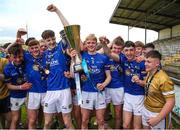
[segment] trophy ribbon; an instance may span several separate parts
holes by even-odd
[[[86,76],[87,76],[87,78],[95,90],[96,90],[102,94],[102,90],[101,92],[94,84],[90,76],[87,63],[86,62],[84,58],[82,61],[82,67]]]
[[[80,77],[78,72],[75,72],[74,74],[76,87],[77,98],[78,100],[78,105],[81,105],[82,103],[82,96],[80,82]]]

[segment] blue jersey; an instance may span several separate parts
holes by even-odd
[[[111,81],[107,87],[110,88],[118,88],[123,87],[123,71],[120,63],[115,61],[112,59],[110,59],[110,68],[112,80]]]
[[[59,45],[60,45],[64,52],[67,48],[70,48],[70,46],[68,42],[69,41],[67,41],[63,39],[62,38],[58,44]]]
[[[57,44],[57,45],[54,49],[45,51],[44,59],[44,65],[50,72],[47,79],[47,91],[61,90],[65,89],[69,87],[69,83],[68,78],[67,79],[64,75],[64,71],[68,71],[67,58],[63,52],[63,50],[61,44]]]
[[[43,72],[42,57],[36,58],[35,58],[28,52],[24,52],[25,69],[28,79],[28,82],[32,83],[32,87],[30,88],[29,92],[41,93],[45,93],[47,89],[47,85],[46,76]]]
[[[7,64],[4,69],[5,83],[11,83],[13,85],[21,85],[27,81],[27,78],[25,73],[24,66],[23,64],[18,66],[16,66],[11,62]],[[22,98],[26,97],[27,90],[10,90],[10,97],[17,98]]]
[[[102,83],[104,82],[106,78],[105,71],[108,70],[109,70],[108,61],[109,63],[109,58],[106,56],[102,54],[97,53],[93,55],[91,55],[86,52],[85,51],[82,55],[82,59],[85,59],[86,62],[88,67],[89,73],[89,77],[87,77],[87,79],[82,81],[82,89],[83,91],[92,92],[98,92],[97,87],[96,88],[97,83]]]
[[[75,80],[74,78],[68,78],[68,82],[71,89],[76,89],[76,85]],[[71,57],[70,56],[66,54],[65,56],[66,58],[66,62],[68,67],[68,71],[70,71],[71,63]],[[63,46],[62,45],[62,47],[63,47]]]
[[[133,82],[131,81],[133,80],[131,80],[134,75],[137,75],[141,80],[144,79],[145,75],[146,77],[145,70],[145,66],[144,62],[141,62],[139,63],[134,60],[133,61],[129,61],[125,59],[124,58],[124,62],[122,59],[121,63],[123,63],[123,67],[124,79],[124,88],[125,92],[133,95],[144,95],[144,87],[141,86]]]

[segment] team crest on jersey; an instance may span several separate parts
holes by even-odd
[[[22,84],[24,80],[23,78],[19,78],[16,80],[17,84]]]
[[[84,81],[88,80],[87,79],[87,78],[83,73],[81,76],[81,80]]]
[[[126,75],[129,76],[131,75],[131,70],[130,69],[126,69],[125,72]]]
[[[115,70],[115,66],[114,65],[110,65],[110,71],[114,71]]]
[[[86,100],[86,103],[89,104],[89,100]]]
[[[15,106],[18,106],[20,104],[17,102],[16,101]]]
[[[93,57],[91,57],[91,61],[93,65],[95,62]]]
[[[39,71],[39,69],[38,65],[33,65],[33,70],[38,71]]]
[[[46,104],[43,106],[48,107],[48,103],[44,103]]]
[[[123,72],[123,70],[121,66],[117,66],[117,70],[119,73],[120,74],[124,73]]]
[[[62,106],[62,109],[66,110],[68,108],[66,106]]]

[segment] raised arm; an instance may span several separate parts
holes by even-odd
[[[55,5],[52,4],[48,6],[47,9],[47,10],[51,12],[55,12],[58,16],[60,19],[60,20],[64,27],[69,26],[70,25],[66,18],[64,16],[61,12]],[[82,43],[80,44],[81,50],[83,50],[83,45],[81,40],[80,42]]]
[[[105,41],[106,39],[105,43],[106,43],[108,48],[111,48],[112,46],[112,42],[108,41],[110,40],[106,38]],[[102,48],[98,50],[97,53],[103,54],[104,53],[104,49]],[[99,40],[101,40],[101,37],[99,37]]]
[[[55,12],[57,14],[61,21],[64,27],[67,26],[69,26],[69,22],[67,20],[61,12],[55,5],[52,4],[48,6],[47,9],[47,10],[51,12]]]
[[[107,46],[106,42],[106,40],[107,42],[106,37],[100,37],[99,40],[102,45],[103,49],[105,54],[114,60],[118,62],[119,62],[120,58],[119,55],[112,52],[111,51],[109,47]]]
[[[20,45],[24,44],[24,39],[22,39],[22,36],[27,34],[27,31],[23,28],[19,28],[16,34],[16,41],[12,43],[9,45],[8,46],[5,50],[7,53],[8,51],[8,49],[14,45],[17,44],[22,44]]]
[[[16,38],[18,39],[19,37],[21,39],[22,36],[27,34],[27,31],[23,28],[19,28],[16,34]]]

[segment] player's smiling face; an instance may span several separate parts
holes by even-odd
[[[129,61],[130,61],[134,60],[135,56],[135,48],[133,47],[125,47],[124,50],[123,50],[125,55],[128,60]]]
[[[46,39],[45,40],[45,41],[48,47],[48,49],[53,50],[51,49],[55,48],[56,44],[56,38],[54,37],[50,37]]]
[[[17,66],[21,64],[22,64],[23,60],[23,53],[22,53],[15,55],[11,54],[10,56],[14,64]]]
[[[97,43],[96,40],[87,40],[86,43],[86,45],[88,52],[95,52],[96,51],[96,47]]]
[[[159,59],[155,58],[152,58],[150,57],[145,59],[145,64],[146,72],[150,72],[157,69],[157,68],[160,64],[160,63]]]
[[[30,47],[29,48],[29,49],[33,57],[38,57],[40,53],[40,46],[38,45],[34,45]]]
[[[115,44],[113,44],[112,47],[112,52],[118,54],[120,54],[123,49],[123,46],[119,46]]]

